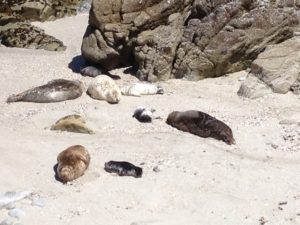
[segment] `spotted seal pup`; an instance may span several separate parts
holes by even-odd
[[[204,138],[211,137],[216,139],[221,140],[230,145],[235,144],[235,140],[231,128],[223,122],[201,111],[190,110],[182,112],[175,111],[169,114],[166,123],[182,131],[189,132]]]
[[[74,180],[83,175],[87,168],[88,168],[90,161],[90,156],[88,152],[83,146],[79,145],[75,145],[69,147],[60,153],[57,158],[57,175],[60,180],[64,183]]]
[[[118,86],[113,79],[105,75],[103,75],[95,78],[90,84],[87,91],[90,96],[95,99],[101,100],[105,100],[110,103],[117,103],[120,101],[121,97],[121,92]]]
[[[140,97],[138,96],[145,95],[151,95],[160,94],[164,94],[164,92],[163,88],[159,85],[157,85],[149,83],[133,83],[133,84],[121,87],[121,91],[122,95],[133,96]]]
[[[152,119],[161,119],[161,117],[157,116],[154,115],[155,109],[146,109],[146,108],[142,106],[138,106],[135,110],[133,115],[132,117],[136,118],[139,122],[148,123],[152,122]]]
[[[141,167],[138,167],[128,162],[124,161],[110,161],[106,163],[105,162],[104,170],[107,172],[111,173],[115,173],[119,175],[120,176],[132,176],[136,178],[140,178],[142,175],[143,171]]]
[[[49,82],[47,84],[30,89],[18,94],[10,96],[7,100],[7,103],[22,101],[25,102],[47,103],[54,102],[58,102],[68,100],[75,99],[81,96],[83,92],[83,85],[81,81],[77,80],[74,81],[62,79],[57,79]]]
[[[107,75],[113,79],[115,80],[120,79],[120,76],[111,74],[110,72],[106,71],[103,69],[98,68],[93,66],[86,66],[88,67],[81,68],[80,73],[84,76],[95,77],[106,74]]]

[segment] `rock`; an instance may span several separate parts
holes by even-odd
[[[271,87],[274,92],[284,94],[291,90],[293,86],[293,91],[297,92],[296,89],[297,89],[296,84],[297,80],[300,80],[300,60],[299,56],[300,46],[300,37],[295,37],[279,44],[275,45],[268,46],[265,51],[258,55],[257,59],[253,61],[251,68],[251,73],[253,74],[264,82]]]
[[[101,75],[93,79],[88,88],[88,94],[93,98],[99,100],[105,100],[110,103],[114,104],[119,102],[121,98],[121,93],[120,89],[117,85],[113,79],[105,75]]]
[[[17,22],[19,23],[9,24],[0,28],[1,43],[2,44],[8,47],[28,48],[41,49],[52,51],[63,51],[67,48],[61,41],[49,35],[45,34],[45,32],[41,29],[33,26],[28,23],[24,22]]]
[[[272,93],[271,89],[263,82],[256,77],[251,74],[249,74],[245,80],[241,85],[237,93],[239,96],[253,99],[261,97],[268,94]]]
[[[7,20],[10,16],[14,20],[19,21],[23,21],[27,20],[34,21],[42,21],[51,20],[59,18],[66,16],[76,15],[78,9],[81,4],[82,0],[46,0],[48,1],[40,0],[27,0],[7,1],[3,0],[0,6],[0,24],[9,21]],[[8,22],[12,22],[11,20]]]
[[[157,173],[161,171],[160,170],[158,166],[155,166],[153,169],[153,171]]]
[[[292,37],[298,23],[298,19],[295,8],[283,9],[276,2],[265,2],[253,0],[232,1],[226,0],[209,1],[199,0],[179,0],[175,1],[163,0],[133,1],[115,1],[113,5],[105,0],[92,1],[88,26],[82,42],[82,55],[89,63],[99,65],[107,70],[111,70],[120,66],[134,66],[137,70],[136,76],[141,80],[145,80],[153,82],[173,78],[184,78],[188,80],[197,80],[209,77],[215,77],[247,68],[260,52],[264,50],[267,45],[281,42]]]
[[[57,121],[51,128],[51,130],[56,130],[72,132],[79,133],[93,134],[94,132],[85,125],[86,122],[85,121],[80,115],[69,115],[67,116],[62,118]]]
[[[18,208],[16,208],[11,210],[8,212],[8,214],[9,216],[19,219],[25,216],[25,212],[22,210]]]

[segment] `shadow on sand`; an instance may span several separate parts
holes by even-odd
[[[68,66],[72,71],[76,73],[80,73],[80,70],[87,65],[86,61],[85,60],[82,56],[83,55],[78,55],[74,57],[73,57],[72,61],[68,64]]]

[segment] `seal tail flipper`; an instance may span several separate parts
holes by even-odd
[[[6,101],[8,103],[10,103],[20,101],[22,100],[22,96],[18,95],[12,95],[8,97]]]

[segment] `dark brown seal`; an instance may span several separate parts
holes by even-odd
[[[90,161],[90,156],[88,152],[83,146],[79,145],[75,145],[66,149],[59,154],[57,158],[58,165],[57,166],[57,174],[58,178],[62,180],[63,183],[74,180],[83,175],[87,168],[88,168]]]
[[[175,111],[169,114],[166,123],[180,130],[194,134],[204,138],[211,137],[216,139],[221,140],[230,145],[235,143],[232,132],[231,128],[223,122],[201,111],[190,110],[182,112]]]
[[[34,102],[41,103],[58,102],[77,98],[81,96],[84,88],[82,82],[78,80],[73,80],[58,79],[48,82],[47,84],[30,89],[18,94],[10,96],[7,100],[7,103],[22,101],[25,102]]]
[[[120,176],[132,176],[136,178],[140,178],[141,177],[143,172],[142,169],[142,168],[136,166],[128,162],[122,161],[110,161],[106,163],[105,164],[104,170],[107,172],[111,173],[115,173],[119,175]]]

